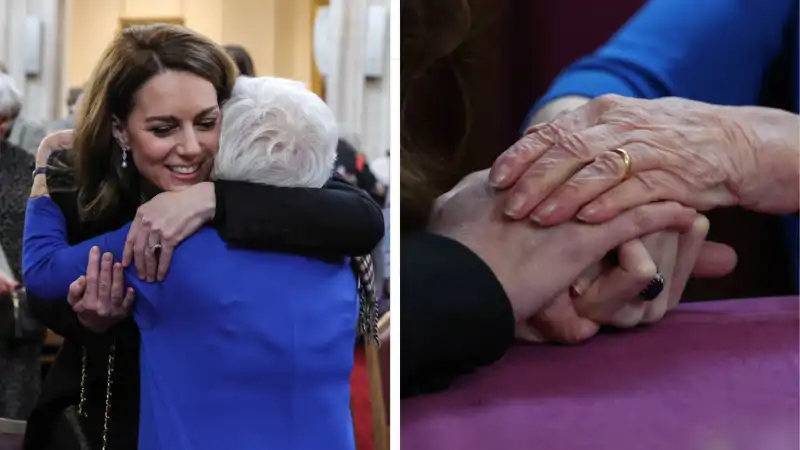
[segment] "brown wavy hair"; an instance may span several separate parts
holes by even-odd
[[[84,99],[76,115],[74,147],[69,164],[74,170],[75,187],[78,195],[78,207],[81,219],[86,222],[109,220],[119,213],[121,203],[138,204],[141,198],[140,177],[133,166],[124,171],[120,169],[121,149],[112,136],[112,118],[117,116],[124,124],[133,109],[135,93],[155,75],[169,71],[180,71],[192,73],[209,81],[216,89],[218,102],[221,106],[230,96],[236,76],[236,68],[224,49],[209,39],[184,27],[165,24],[154,24],[124,29],[107,47],[87,84]]]
[[[400,152],[401,166],[400,186],[401,192],[401,231],[405,232],[425,228],[432,205],[436,197],[450,188],[462,175],[461,165],[470,129],[470,107],[466,93],[464,74],[469,65],[469,39],[475,29],[475,18],[479,16],[480,7],[496,0],[402,0],[401,5],[401,144]]]

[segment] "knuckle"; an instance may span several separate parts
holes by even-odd
[[[644,315],[641,322],[644,324],[652,324],[658,322],[664,318],[666,314],[667,308],[667,301],[660,301],[653,305],[648,310]]]
[[[605,110],[611,109],[620,105],[624,101],[624,97],[617,94],[604,94],[594,99],[593,101],[600,109]]]
[[[579,133],[573,133],[562,138],[557,145],[556,149],[560,150],[567,155],[586,163],[593,161],[594,157],[591,150],[591,145],[584,136]]]
[[[648,283],[656,276],[657,270],[656,266],[653,261],[644,261],[641,262],[631,269],[631,273],[634,278],[639,282],[643,284]]]
[[[599,155],[590,166],[591,170],[602,175],[607,174],[615,175],[621,177],[625,175],[627,169],[622,158],[613,152],[606,151]]]

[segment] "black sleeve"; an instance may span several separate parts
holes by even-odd
[[[455,377],[496,361],[506,352],[514,338],[514,319],[511,306],[502,286],[489,268],[478,256],[456,241],[433,234],[420,233],[405,236],[401,238],[401,385],[401,396],[406,397],[445,389]]]
[[[102,334],[93,332],[85,327],[78,321],[77,316],[68,303],[66,298],[59,302],[43,299],[28,292],[28,304],[30,313],[46,327],[67,339],[76,341],[83,345],[94,345],[118,337],[120,333],[139,333],[132,318],[121,321],[107,332]],[[51,191],[51,197],[61,210],[64,215],[70,243],[75,243],[84,240],[87,236],[81,236],[75,192],[68,189],[73,184],[71,175],[66,172],[55,169],[66,164],[66,151],[56,151],[51,154],[48,162],[47,183]]]
[[[274,187],[243,182],[215,181],[216,207],[214,226],[228,243],[241,247],[317,255],[336,255],[355,256],[368,254],[377,246],[383,237],[385,228],[382,209],[367,194],[335,174],[322,189]]]

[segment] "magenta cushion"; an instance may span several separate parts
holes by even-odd
[[[445,393],[406,400],[401,404],[402,448],[418,450],[551,449],[556,450],[797,450],[800,430],[798,362],[799,346],[798,297],[708,302],[682,305],[657,325],[624,332],[604,333],[583,345],[571,347],[521,345],[511,350],[500,362],[459,380]]]

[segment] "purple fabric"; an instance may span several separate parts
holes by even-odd
[[[684,304],[657,325],[624,332],[606,333],[579,347],[522,346],[512,349],[500,362],[461,379],[445,393],[405,400],[401,406],[402,448],[417,450],[522,450],[541,449],[574,450],[797,450],[799,446],[800,420],[798,358],[800,351],[798,297],[785,297]]]

